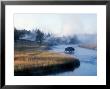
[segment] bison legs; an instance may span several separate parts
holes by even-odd
[[[63,51],[66,53],[73,53],[73,51]]]

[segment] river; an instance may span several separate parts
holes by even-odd
[[[68,55],[73,56],[79,59],[80,61],[80,66],[74,70],[72,71],[63,72],[63,73],[54,74],[51,76],[97,76],[97,50],[88,49],[86,48],[82,48],[77,45],[57,45],[59,46],[55,46],[49,51],[59,52],[60,53],[64,53],[64,49],[69,46],[71,46],[75,48],[75,49],[74,53]]]

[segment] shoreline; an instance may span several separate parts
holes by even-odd
[[[68,71],[70,71],[68,70],[72,71],[80,65],[80,61],[76,58],[72,57],[68,55],[61,54],[53,52],[43,51],[38,52],[40,51],[33,52],[25,51],[23,52],[15,52],[14,65],[14,75],[17,76],[30,76],[34,75],[32,76],[46,75],[56,73]]]
[[[33,68],[29,69],[25,69],[21,71],[14,71],[14,76],[42,76],[54,74],[65,72],[69,71],[73,71],[74,69],[79,67],[80,65],[80,61],[78,60],[74,60],[74,62],[70,62],[62,64],[58,64],[44,67]]]

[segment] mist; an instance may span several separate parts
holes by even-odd
[[[14,25],[17,29],[21,30],[20,29],[32,30],[37,28],[46,33],[52,33],[59,37],[66,36],[71,36],[77,34],[96,34],[97,32],[97,15],[95,14],[44,14],[46,13],[42,14],[38,14],[34,13],[36,14],[15,14],[14,17]]]

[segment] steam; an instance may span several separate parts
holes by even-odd
[[[38,28],[38,29],[42,30],[42,31],[47,33],[50,32],[48,33],[53,33],[57,35],[58,36],[67,36],[77,34],[92,34],[96,33],[97,29],[97,15],[95,14],[15,14],[14,17],[14,24],[17,29],[25,29],[30,30]]]

